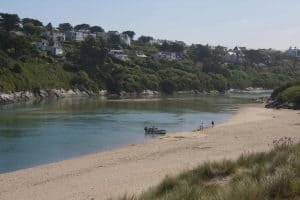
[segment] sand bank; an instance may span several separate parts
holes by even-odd
[[[272,147],[272,141],[286,136],[291,137],[296,141],[300,141],[300,111],[266,109],[259,105],[249,105],[240,109],[234,117],[225,123],[218,125],[213,128],[207,129],[202,132],[184,132],[175,134],[171,134],[124,147],[105,152],[98,153],[50,164],[3,174],[0,174],[0,200],[39,200],[94,199],[105,199],[109,197],[115,197],[125,193],[131,193],[138,194],[149,187],[157,184],[167,175],[173,175],[194,167],[206,161],[218,160],[226,158],[235,158],[244,152],[249,152],[266,151]]]

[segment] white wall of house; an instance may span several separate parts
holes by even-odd
[[[117,50],[113,49],[109,51],[108,54],[109,55],[117,59],[125,62],[129,60],[128,55],[125,54],[123,50]]]
[[[49,44],[48,40],[42,40],[41,42],[37,42],[36,45],[37,48],[43,51],[47,51],[48,52],[52,55],[58,56],[62,56],[64,53],[63,49],[61,47],[60,43],[56,42],[51,46],[49,46]]]
[[[178,59],[179,57],[176,52],[157,52],[153,54],[152,53],[152,57],[155,59],[161,59],[170,61],[174,61]]]
[[[44,51],[46,50],[48,45],[49,45],[49,42],[46,40],[42,40],[41,42],[37,42],[36,45],[37,48]]]
[[[126,34],[121,34],[120,37],[121,43],[129,46],[131,45],[131,38]]]
[[[297,47],[293,47],[295,48],[290,47],[285,53],[287,55],[293,57],[298,57],[299,56]]]

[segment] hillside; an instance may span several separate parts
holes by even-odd
[[[222,92],[231,88],[243,89],[249,87],[274,88],[296,77],[300,67],[298,58],[288,56],[281,52],[269,49],[250,50],[237,47],[231,50],[221,46],[214,47],[207,45],[187,45],[183,42],[178,41],[158,40],[148,36],[142,36],[134,41],[134,31],[128,31],[121,33],[114,31],[105,32],[102,27],[85,24],[73,26],[68,23],[62,23],[56,28],[49,23],[45,26],[39,20],[27,18],[21,20],[17,15],[1,13],[0,26],[0,92],[32,91],[39,89],[61,89],[80,88],[92,91],[106,90],[110,93],[117,94],[124,92],[138,94],[145,90],[160,91],[167,94],[171,94],[175,91],[186,90],[192,90],[200,92],[207,92],[214,90]]]

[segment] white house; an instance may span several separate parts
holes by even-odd
[[[48,31],[44,33],[43,34],[43,35],[49,37],[47,38],[51,38],[54,40],[52,41],[57,41],[61,42],[65,41],[66,35],[65,37],[65,33],[59,32]]]
[[[111,49],[113,50],[109,50],[108,55],[109,55],[117,59],[125,62],[129,60],[128,55],[125,54],[123,50],[119,50]]]
[[[123,33],[123,34],[120,35],[120,39],[121,43],[126,45],[129,46],[131,45],[131,39],[128,35]]]
[[[225,54],[224,59],[225,62],[233,63],[237,63],[238,61],[238,55],[236,54],[237,53],[231,50],[230,50]]]
[[[234,63],[243,63],[241,62],[245,61],[245,55],[244,53],[247,49],[244,47],[240,47],[236,46],[233,50],[228,50],[223,59],[225,62]]]
[[[49,45],[49,41],[44,39],[40,42],[37,42],[36,45],[37,48],[43,51],[47,51],[48,52],[52,55],[58,56],[62,56],[64,53],[64,52],[60,44],[61,43],[56,42],[55,41],[53,45]]]
[[[163,41],[158,39],[153,39],[148,42],[152,45],[162,45],[163,43]]]
[[[62,42],[65,41],[65,34],[60,32],[52,32],[52,37],[54,41],[58,41]]]
[[[76,41],[81,42],[79,41],[84,41],[87,37],[91,37],[96,38],[96,34],[87,32],[88,31],[70,31],[66,33],[66,38],[69,40]]]
[[[83,33],[83,32],[68,31],[67,33],[66,31],[66,39],[73,41],[75,40],[76,41],[82,41],[84,40]]]
[[[292,48],[291,46],[286,52],[285,50],[285,54],[288,56],[293,57],[298,57],[298,51],[297,47]]]
[[[132,50],[128,50],[127,52],[129,56],[143,58],[147,58],[147,57],[142,51]]]
[[[50,54],[57,56],[62,56],[64,53],[63,49],[61,47],[57,46],[48,46],[47,51],[51,53]]]
[[[120,39],[120,41],[122,44],[130,46],[131,44],[131,39],[128,35],[123,33],[121,34],[117,31],[109,31],[105,34],[106,33],[97,35],[106,40],[111,39],[111,37],[116,36],[118,36]]]
[[[152,53],[152,57],[155,59],[161,59],[170,61],[174,61],[178,59],[179,57],[176,52],[157,52],[153,54]]]
[[[44,39],[43,38],[41,42],[37,42],[36,45],[36,46],[39,50],[46,51],[48,46],[49,46],[49,41]]]

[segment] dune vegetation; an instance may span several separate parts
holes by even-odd
[[[274,147],[271,151],[267,152],[243,154],[236,161],[228,160],[224,160],[220,162],[207,162],[192,170],[184,172],[176,177],[166,177],[158,186],[151,188],[143,193],[139,197],[126,195],[120,198],[122,200],[148,200],[152,199],[165,200],[195,200],[204,199],[225,200],[280,199],[300,199],[300,144],[293,144],[291,138],[284,138],[273,142]]]

